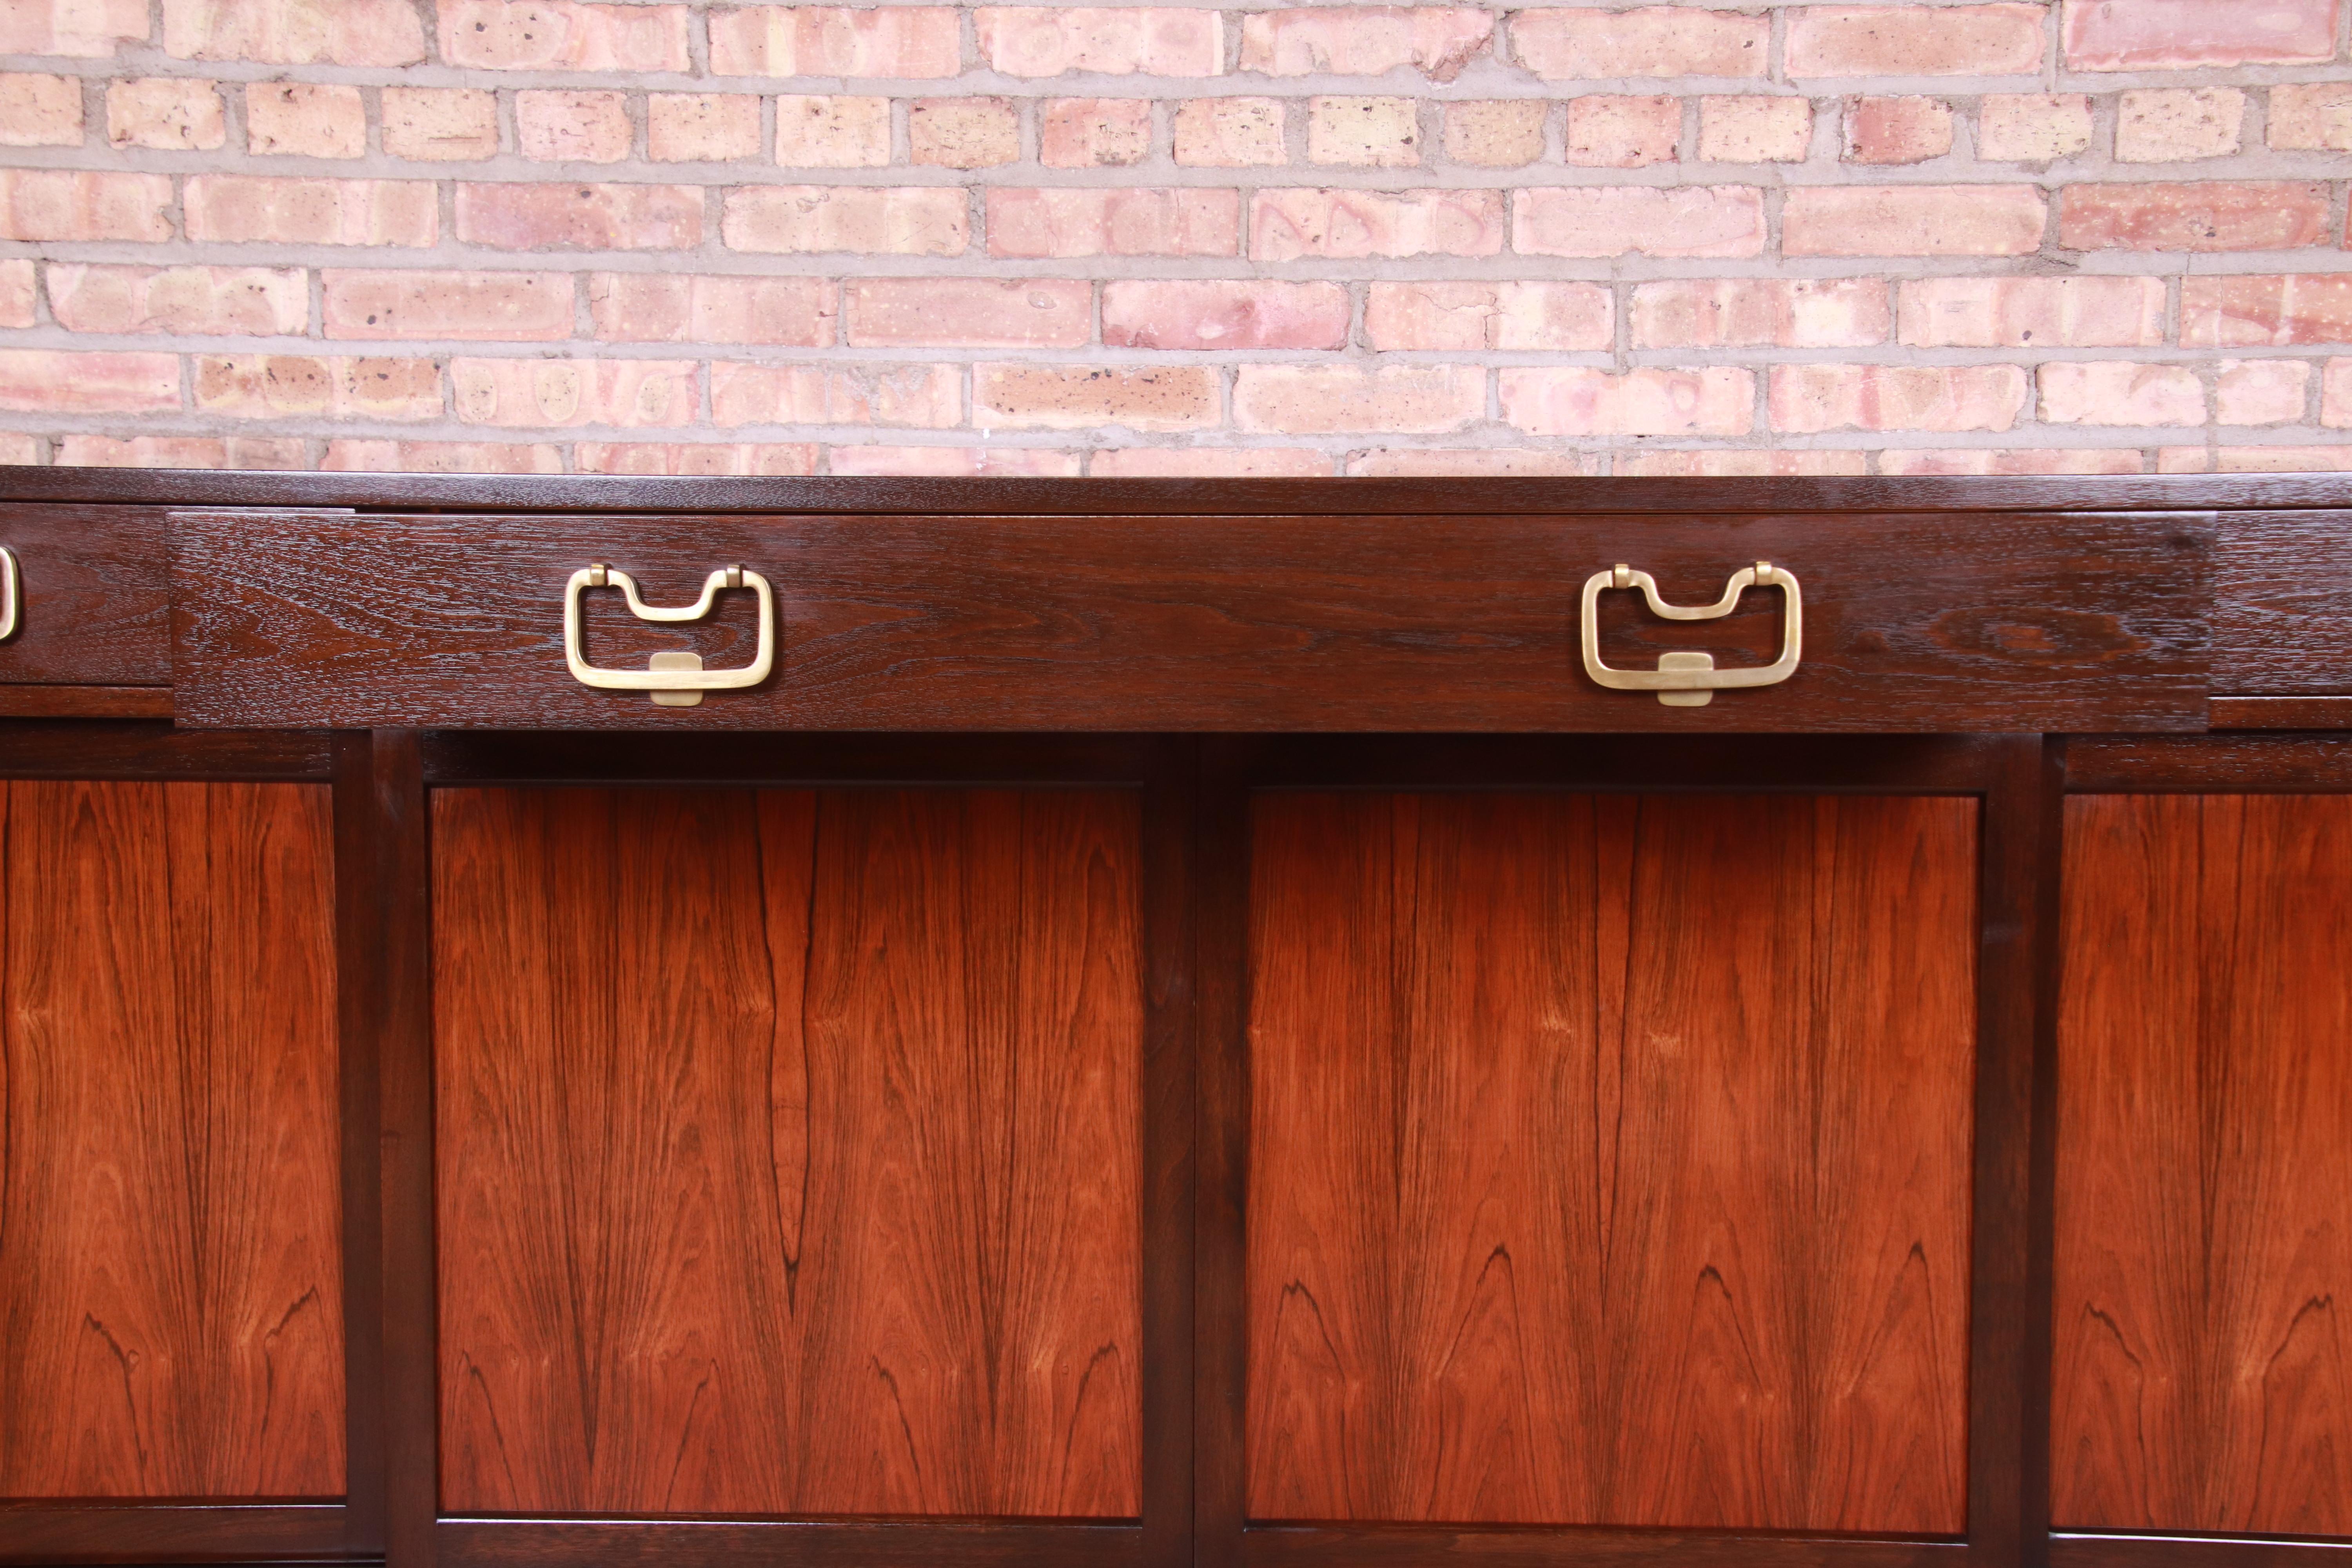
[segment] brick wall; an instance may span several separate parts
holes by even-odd
[[[2096,472],[2352,467],[2352,274],[2345,252],[2352,80],[2340,0],[2064,0],[2060,4],[1031,7],[458,0],[0,0],[0,461],[523,471],[1143,474]]]

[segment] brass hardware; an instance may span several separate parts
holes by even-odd
[[[21,611],[21,582],[19,563],[12,550],[0,545],[0,642],[4,642],[14,636],[18,628]]]
[[[712,571],[705,580],[698,599],[688,606],[654,607],[643,602],[635,580],[626,573],[599,562],[573,573],[567,584],[564,605],[565,650],[570,672],[582,683],[596,689],[646,691],[655,704],[671,707],[699,706],[704,691],[750,688],[767,679],[773,667],[775,609],[772,586],[762,575],[736,565]],[[714,670],[704,669],[700,657],[693,652],[667,651],[652,654],[644,671],[609,669],[588,664],[582,652],[581,597],[584,589],[618,586],[631,613],[642,621],[674,624],[700,620],[711,613],[719,590],[750,587],[758,596],[759,626],[755,655],[749,666]]]
[[[1654,691],[1662,704],[1681,707],[1707,706],[1716,689],[1759,688],[1784,681],[1797,668],[1801,654],[1801,607],[1799,585],[1793,574],[1763,560],[1731,575],[1721,600],[1708,606],[1675,606],[1664,601],[1651,574],[1620,563],[1591,576],[1584,584],[1580,602],[1580,642],[1585,670],[1597,684],[1614,689]],[[1732,612],[1748,587],[1779,586],[1784,594],[1782,652],[1771,665],[1717,670],[1711,654],[1696,651],[1663,653],[1654,672],[1612,668],[1601,659],[1597,605],[1601,590],[1639,588],[1653,613],[1665,619],[1687,621],[1718,618]]]

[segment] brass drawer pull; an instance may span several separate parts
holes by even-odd
[[[0,642],[4,642],[15,635],[19,626],[22,593],[19,563],[13,552],[5,546],[0,546]]]
[[[571,575],[566,589],[564,610],[565,651],[571,674],[583,685],[606,689],[647,691],[656,705],[677,707],[699,706],[704,691],[751,688],[768,678],[773,668],[775,608],[771,584],[761,574],[736,565],[712,571],[705,580],[698,601],[686,606],[660,607],[646,605],[631,575],[596,562]],[[750,587],[757,595],[759,625],[755,656],[750,665],[706,671],[698,654],[688,651],[667,651],[651,654],[646,671],[608,669],[587,663],[582,650],[582,595],[586,588],[618,586],[631,613],[641,621],[678,624],[702,619],[712,611],[719,589]]]
[[[1730,575],[1723,597],[1713,605],[1685,607],[1664,601],[1651,574],[1620,563],[1586,580],[1580,605],[1580,642],[1585,670],[1596,683],[1615,689],[1654,691],[1662,704],[1682,707],[1706,706],[1716,689],[1758,688],[1785,681],[1797,668],[1801,654],[1801,608],[1799,584],[1793,574],[1762,560]],[[1687,621],[1718,618],[1730,613],[1748,587],[1779,586],[1784,593],[1783,640],[1780,657],[1771,665],[1717,670],[1711,655],[1702,651],[1663,653],[1654,672],[1612,668],[1601,659],[1597,602],[1602,589],[1640,589],[1653,613],[1665,619]]]

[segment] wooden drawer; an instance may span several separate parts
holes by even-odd
[[[1629,517],[345,516],[213,510],[173,514],[176,714],[194,726],[1031,730],[1561,731],[2047,731],[2198,729],[2207,722],[2209,517],[2203,514],[1981,513]],[[1719,620],[1660,620],[1634,592],[1584,592],[1618,562],[1651,574],[1666,603],[1710,605],[1739,571],[1767,560],[1800,584],[1802,658],[1786,679],[1681,707],[1593,679],[1578,639],[1589,597],[1607,666],[1654,671],[1662,654],[1707,652],[1722,668],[1771,665],[1783,650],[1785,589],[1749,592]],[[739,566],[773,584],[772,674],[685,708],[583,683],[567,665],[565,606],[576,597],[585,664],[642,674],[657,650],[692,650],[714,670],[754,662],[755,594],[719,591],[708,618],[687,626],[637,621],[613,587],[566,589],[593,562],[629,574],[652,607],[690,605],[714,571]]]
[[[0,544],[14,556],[17,615],[15,631],[0,647],[0,685],[163,686],[170,680],[164,511],[162,508],[12,503],[0,507]]]

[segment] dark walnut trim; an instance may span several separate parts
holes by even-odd
[[[346,1510],[342,1504],[54,1504],[17,1503],[0,1506],[0,1565],[164,1563],[180,1563],[335,1561],[345,1557]]]

